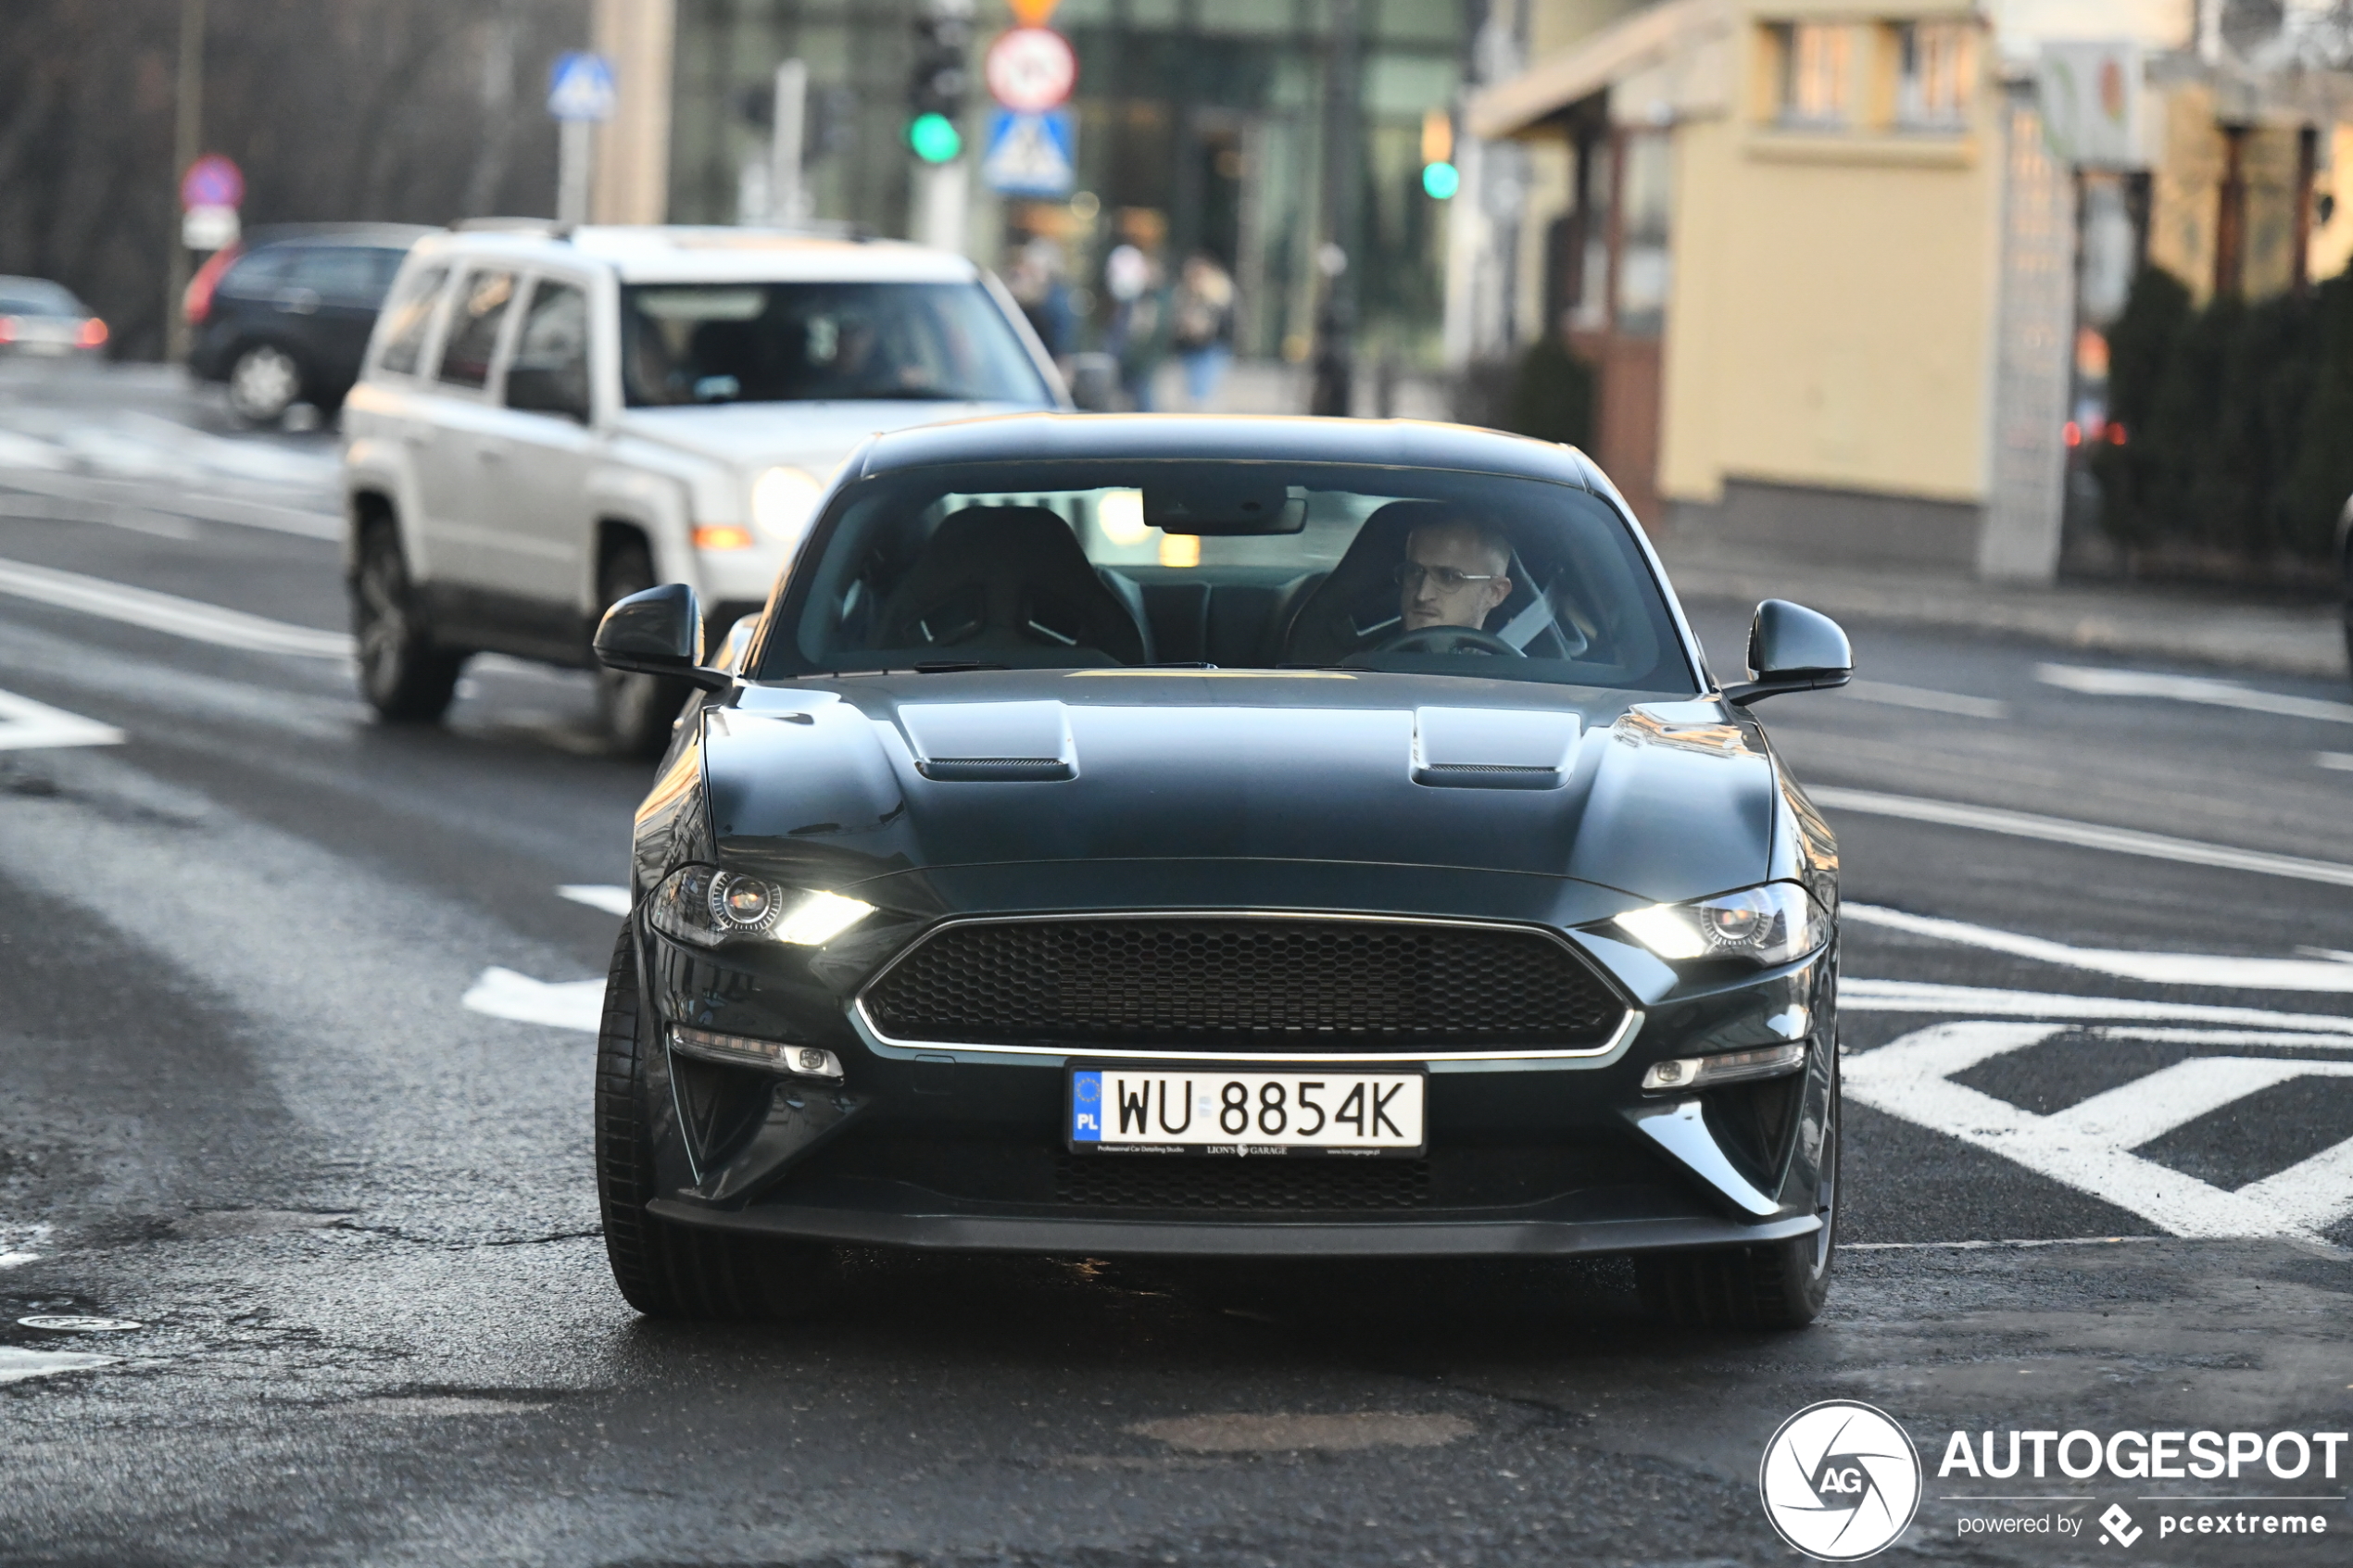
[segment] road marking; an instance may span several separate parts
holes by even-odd
[[[547,983],[497,966],[486,968],[461,999],[464,1007],[491,1016],[594,1034],[599,1030],[606,983],[602,979]]]
[[[2353,754],[2326,751],[2315,752],[2315,764],[2325,770],[2344,771],[2353,771]]]
[[[307,657],[348,659],[354,650],[350,634],[321,631],[77,573],[0,559],[0,592],[213,645],[253,651]]]
[[[2034,1248],[2124,1245],[2159,1241],[2169,1238],[2154,1236],[2118,1236],[2084,1237],[2007,1239],[1976,1239],[1935,1241],[1860,1243],[1839,1241],[1839,1251],[1937,1249],[1973,1250],[2004,1248]]]
[[[2343,886],[2353,886],[2353,865],[2248,850],[2143,832],[2017,811],[1837,786],[1809,786],[1806,792],[1818,807],[1990,832],[2015,837],[2066,844],[2185,863],[2197,864]]]
[[[1918,982],[1842,978],[1838,999],[1841,1010],[1860,1012],[1919,1013],[1973,1018],[2028,1017],[2038,1019],[2134,1020],[2184,1023],[2205,1023],[2286,1033],[2328,1049],[2353,1047],[2353,1018],[2289,1013],[2221,1005],[2141,1001],[2103,997],[2032,992]]]
[[[1992,1152],[2141,1217],[2172,1235],[2186,1236],[2275,1236],[2327,1244],[2322,1231],[2353,1214],[2353,1138],[2234,1191],[2219,1188],[2132,1152],[2151,1139],[2273,1085],[2303,1076],[2353,1076],[2353,1062],[2271,1058],[2198,1058],[2178,1062],[2051,1115],[2037,1115],[1953,1079],[1996,1056],[2039,1045],[2067,1032],[2067,1024],[2049,1022],[1970,1021],[1935,1024],[1843,1060],[1844,1088],[1861,1103]]]
[[[1883,682],[1853,680],[1841,689],[1846,696],[1868,702],[1933,711],[1939,711],[1988,720],[2000,720],[2008,717],[2009,706],[2002,701]]]
[[[120,1358],[77,1352],[57,1352],[34,1350],[0,1346],[0,1385],[116,1364]]]
[[[126,734],[115,727],[0,690],[0,751],[123,744]]]
[[[2324,960],[2293,960],[2088,948],[1958,922],[1848,902],[1841,907],[1842,920],[2120,977],[2163,985],[2188,985],[2221,988],[2284,990],[2353,994],[2353,963]]]
[[[627,917],[633,909],[628,889],[624,886],[605,884],[564,884],[556,889],[560,897],[618,917]]]
[[[38,1261],[44,1255],[31,1248],[45,1242],[53,1231],[53,1226],[44,1223],[15,1228],[0,1226],[0,1269],[14,1268]]]
[[[2045,663],[2036,666],[2035,678],[2045,684],[2084,695],[2149,697],[2336,722],[2353,722],[2353,705],[2269,692],[2221,680],[2126,670],[2071,666]]]

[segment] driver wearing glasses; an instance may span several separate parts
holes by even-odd
[[[1507,572],[1512,552],[1508,540],[1493,529],[1471,521],[1454,521],[1417,526],[1407,537],[1404,559],[1395,570],[1403,631],[1410,633],[1439,626],[1484,630],[1487,616],[1509,596],[1514,585]]]

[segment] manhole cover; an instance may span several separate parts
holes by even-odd
[[[21,1326],[41,1330],[78,1333],[114,1332],[138,1329],[145,1326],[137,1321],[98,1316],[67,1315],[37,1315],[24,1317],[17,1320]]]

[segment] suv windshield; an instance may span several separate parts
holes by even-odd
[[[1553,483],[1485,474],[1307,462],[1095,461],[925,468],[882,475],[842,491],[797,561],[774,633],[765,640],[758,676],[776,680],[819,672],[1202,663],[1228,669],[1335,666],[1689,694],[1700,689],[1660,589],[1629,529],[1599,497]]]
[[[1049,390],[1003,314],[978,283],[788,282],[629,286],[623,291],[625,393],[630,406],[669,406],[751,401],[915,399],[1051,405]]]

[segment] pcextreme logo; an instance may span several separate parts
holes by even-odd
[[[1855,1401],[1829,1400],[1808,1406],[1785,1421],[1766,1446],[1759,1472],[1760,1494],[1768,1521],[1786,1542],[1804,1554],[1824,1562],[1845,1562],[1870,1557],[1893,1544],[1911,1524],[1922,1494],[1922,1468],[1910,1438],[1896,1422],[1874,1407]]]

